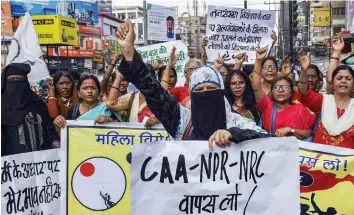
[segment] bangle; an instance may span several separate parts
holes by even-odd
[[[256,72],[254,69],[253,72],[260,75],[261,73],[260,72]]]
[[[58,100],[54,97],[50,96],[50,97],[47,98],[50,99]]]
[[[333,59],[338,61],[341,60],[337,57],[331,56],[330,59]]]
[[[298,82],[302,84],[308,84],[308,81],[306,79],[305,81],[299,80]]]
[[[117,87],[111,86],[111,88],[118,90],[120,89]]]
[[[114,67],[117,65],[113,63],[110,63],[112,64],[108,64]]]

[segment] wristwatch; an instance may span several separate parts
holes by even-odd
[[[295,129],[291,128],[290,133],[294,134],[295,133]]]

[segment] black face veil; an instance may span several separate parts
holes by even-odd
[[[2,74],[1,103],[2,101],[2,124],[6,125],[15,126],[19,125],[23,122],[28,111],[28,107],[30,102],[35,96],[35,95],[31,88],[26,75],[30,72],[31,68],[28,64],[17,63],[13,63],[6,66]],[[7,78],[14,75],[22,76],[24,78],[9,79]]]

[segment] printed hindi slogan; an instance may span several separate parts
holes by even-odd
[[[268,45],[271,46],[272,42],[271,36],[275,23],[275,11],[259,10],[254,10],[239,8],[216,6],[209,6],[208,7],[206,36],[208,37],[207,51],[208,61],[212,61],[219,56],[231,59],[226,63],[234,63],[237,54],[244,52],[248,55],[244,63],[247,64],[254,64],[256,55],[255,52],[257,48],[264,47]]]
[[[294,214],[300,214],[298,152],[298,140],[291,138],[271,138],[267,139],[247,141],[240,144],[234,144],[227,148],[215,147],[213,152],[209,151],[207,142],[198,141],[178,142],[163,142],[156,144],[145,144],[133,147],[132,171],[131,180],[132,215],[151,214],[167,214],[171,215],[196,214],[216,214],[221,215],[236,214],[286,214],[290,211]]]
[[[176,47],[176,51],[175,53],[179,59],[174,67],[176,71],[178,76],[177,81],[177,86],[183,86],[183,85],[185,81],[184,72],[184,67],[185,63],[189,60],[188,53],[188,48],[182,41],[178,40],[174,41],[156,44],[147,46],[139,47],[138,46],[137,50],[143,59],[144,62],[153,65],[157,60],[161,60],[166,66],[169,60],[171,51],[174,45]]]
[[[347,149],[314,144],[312,144],[310,149],[308,144],[302,143],[300,150],[299,165],[300,163],[300,186],[301,214],[306,214],[312,211],[318,214],[354,214],[354,206],[353,202],[354,196],[354,150]]]
[[[92,122],[81,121],[73,122],[69,121],[67,130],[62,130],[62,149],[66,148],[67,160],[67,185],[68,189],[67,202],[67,208],[62,208],[67,210],[67,215],[75,215],[79,214],[92,215],[100,214],[113,215],[131,215],[130,193],[131,149],[133,145],[138,145],[158,141],[172,140],[164,129],[147,130],[141,124],[132,126],[130,123],[115,123],[104,126],[106,127],[92,126]]]
[[[2,157],[1,162],[1,214],[25,214],[31,215],[64,214],[65,212],[60,213],[60,206],[62,199],[65,199],[66,193],[65,181],[60,180],[60,174],[65,173],[63,166],[63,162],[60,156],[59,149],[33,152]]]

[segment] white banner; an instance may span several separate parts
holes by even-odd
[[[175,23],[178,21],[176,17],[176,11],[172,8],[155,5],[149,3],[147,4],[148,22],[148,40],[165,41],[172,41],[176,39],[176,33],[177,29],[175,29]]]
[[[208,61],[212,61],[219,56],[229,58],[231,59],[225,63],[234,63],[236,55],[242,52],[246,52],[248,56],[244,64],[254,64],[256,55],[255,50],[260,47],[271,46],[272,42],[271,35],[275,25],[275,11],[255,10],[218,6],[208,6],[207,25],[206,34],[208,38],[207,51]]]
[[[55,149],[51,150],[39,151],[1,157],[1,214],[19,214],[28,215],[33,214],[44,215],[66,214],[65,210],[61,210],[62,206],[61,204],[65,204],[66,196],[66,182],[65,178],[66,170],[65,160],[62,159],[60,155],[60,149]]]
[[[187,47],[182,41],[178,40],[179,41],[174,41],[146,46],[136,48],[137,50],[140,54],[143,59],[144,62],[149,64],[154,65],[154,64],[158,58],[159,59],[163,61],[166,66],[169,60],[171,51],[174,45],[176,47],[176,51],[175,54],[178,55],[178,60],[175,66],[174,67],[178,75],[177,86],[183,86],[185,81],[184,72],[184,66],[188,59],[189,59],[188,54],[188,49]]]
[[[266,215],[283,214],[300,214],[299,166],[298,141],[293,138],[270,138],[248,141],[238,144],[234,144],[226,148],[214,147],[214,151],[209,151],[207,142],[198,141],[180,142],[168,142],[156,144],[146,144],[133,146],[132,173],[131,191],[132,195],[132,215],[151,214],[157,215],[208,214],[229,215],[245,214],[249,215],[258,214]]]

